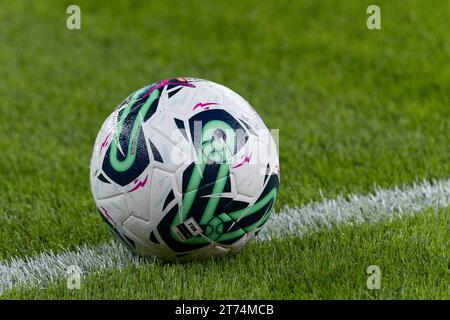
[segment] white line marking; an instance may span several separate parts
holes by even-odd
[[[111,242],[95,247],[85,245],[78,247],[76,251],[66,251],[61,253],[45,252],[33,257],[28,257],[24,259],[13,259],[9,262],[0,264],[0,295],[4,289],[11,289],[18,286],[29,285],[40,287],[44,287],[49,282],[54,281],[64,276],[68,267],[72,265],[77,265],[85,274],[101,270],[121,269],[132,264],[140,265],[140,259],[132,254],[127,248],[116,241]]]
[[[318,231],[325,228],[329,228],[343,224],[357,224],[365,222],[373,223],[383,219],[390,219],[408,214],[416,213],[429,208],[439,209],[450,206],[450,179],[430,182],[426,181],[414,184],[408,187],[385,189],[377,188],[374,193],[367,195],[358,195],[340,196],[335,199],[325,199],[320,202],[314,202],[299,208],[283,208],[278,214],[272,215],[258,236],[259,241],[265,241],[275,237],[283,237],[297,235],[302,236],[305,232]]]
[[[366,222],[370,223],[385,219],[389,219],[419,212],[429,208],[440,209],[450,205],[450,179],[430,182],[424,181],[408,187],[389,189],[378,189],[370,195],[357,195],[341,196],[335,199],[325,199],[321,202],[314,202],[299,208],[283,208],[279,214],[274,214],[269,220],[258,236],[258,241],[267,241],[276,237],[301,236],[308,232],[312,232],[344,224],[358,224]],[[95,247],[81,246],[75,251],[67,251],[60,253],[46,252],[22,259],[14,259],[0,263],[0,293],[6,289],[28,285],[43,287],[49,282],[54,281],[64,276],[68,265],[78,265],[85,274],[103,270],[121,269],[132,264],[139,265],[141,262],[139,258],[131,254],[126,248],[115,241]]]

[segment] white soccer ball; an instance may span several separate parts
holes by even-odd
[[[103,219],[118,238],[134,251],[143,256],[156,256],[164,260],[186,260],[227,254],[237,252],[258,232],[270,216],[277,196],[279,181],[279,163],[276,145],[266,125],[246,100],[228,88],[209,81],[190,78],[175,78],[154,83],[135,92],[125,99],[105,121],[96,139],[90,167],[90,180],[94,199]]]

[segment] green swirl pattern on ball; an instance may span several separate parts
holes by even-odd
[[[202,133],[201,143],[201,147],[198,152],[198,159],[189,181],[188,185],[177,214],[171,224],[171,234],[174,239],[180,239],[172,229],[187,219],[189,214],[193,208],[198,189],[202,181],[206,166],[212,163],[220,164],[218,172],[212,192],[213,196],[222,194],[230,172],[230,159],[233,155],[237,141],[237,139],[234,129],[226,122],[219,120],[211,120],[204,125]],[[211,240],[220,243],[241,237],[247,233],[263,225],[270,216],[272,206],[276,199],[277,195],[277,188],[274,187],[263,197],[253,204],[243,209],[232,212],[216,214],[217,205],[220,200],[221,196],[214,196],[210,197],[199,222],[204,228],[203,236],[199,235],[183,241],[184,244],[209,244]],[[244,227],[236,228],[232,231],[224,230],[224,224],[228,222],[235,222],[241,219],[246,218],[264,208],[269,204],[270,205],[262,217],[255,222]]]
[[[119,136],[123,129],[124,123],[130,113],[133,106],[135,105],[136,101],[140,96],[139,92],[133,95],[131,100],[123,111],[119,120],[117,123],[115,137],[111,143],[111,150],[109,158],[112,168],[118,172],[125,172],[131,168],[136,160],[136,156],[139,151],[136,144],[141,133],[142,122],[154,101],[159,97],[159,90],[154,90],[149,96],[144,104],[140,108],[135,118],[134,123],[132,128],[125,159],[121,160],[118,159],[119,151],[118,145],[119,143]]]

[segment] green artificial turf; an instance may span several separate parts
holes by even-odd
[[[72,249],[81,244],[97,245],[112,238],[95,208],[90,192],[88,167],[94,140],[102,122],[119,102],[130,93],[148,83],[175,76],[199,77],[224,84],[248,99],[271,128],[280,129],[281,186],[277,206],[298,206],[313,200],[344,194],[369,192],[374,186],[389,187],[424,179],[449,177],[450,168],[450,35],[448,31],[449,1],[378,1],[382,11],[382,30],[366,29],[366,9],[371,1],[247,1],[103,1],[76,1],[81,8],[82,30],[69,31],[66,27],[66,8],[72,1],[41,1],[4,2],[0,3],[0,98],[0,260],[27,256],[47,250]],[[346,282],[353,263],[360,262],[362,247],[336,248],[343,274],[327,257],[326,246],[344,240],[340,230],[311,235],[308,241],[287,239],[249,248],[245,254],[228,261],[188,267],[195,279],[195,270],[202,270],[212,289],[215,270],[222,276],[236,273],[233,269],[251,265],[257,259],[272,261],[263,266],[286,280],[278,282],[237,282],[222,291],[218,290],[214,297],[237,297],[244,286],[253,298],[286,297],[444,297],[438,266],[422,272],[422,256],[410,250],[411,269],[426,274],[416,288],[405,281],[405,294],[398,290],[400,275],[378,295],[356,290],[356,278]],[[410,239],[417,232],[433,234],[447,211],[438,218],[425,214],[430,223],[420,218],[384,225],[379,233],[374,225],[345,229],[346,238],[385,237],[385,246],[394,250],[381,258],[387,268],[395,271],[403,239]],[[142,287],[163,285],[160,278],[166,272],[181,275],[182,266],[157,266],[158,274],[152,275],[152,269],[127,270],[92,276],[91,290],[80,291],[81,296],[114,296],[114,290],[128,290],[121,286],[128,277],[150,279]],[[207,296],[202,291],[183,293],[177,285],[164,282],[167,293],[136,292],[141,297]],[[427,253],[434,259],[439,259],[439,247],[448,246],[442,237],[436,237],[434,247]],[[291,266],[307,263],[303,256],[319,259],[306,274]],[[58,286],[39,293],[50,297],[67,295]],[[302,284],[297,291],[290,287],[290,277]],[[112,288],[102,293],[95,291],[96,284]],[[290,248],[305,246],[309,251],[296,250],[290,257]],[[111,283],[94,279],[101,276],[111,279]],[[14,296],[26,296],[29,291],[19,291]],[[403,237],[398,236],[397,229],[404,231]]]

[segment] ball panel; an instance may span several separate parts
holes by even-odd
[[[126,219],[130,216],[128,210],[126,202],[124,195],[121,194],[110,198],[99,200],[101,199],[96,199],[96,203],[97,207],[104,218],[105,218],[113,224],[119,227],[123,224]]]
[[[144,172],[129,185],[124,194],[126,201],[128,209],[130,215],[134,216],[144,221],[150,221],[150,210],[151,200],[149,196],[152,189],[152,170],[148,167]]]
[[[123,224],[123,229],[125,230],[131,235],[141,242],[145,243],[146,245],[151,246],[152,244],[146,240],[150,237],[150,234],[152,230],[152,226],[149,222],[134,216],[130,216],[125,220]]]
[[[153,224],[155,228],[160,220],[164,217],[166,211],[170,208],[169,203],[165,207],[166,201],[171,193],[174,198],[179,194],[174,192],[175,179],[173,173],[168,171],[162,170],[154,167],[151,180],[152,182],[152,187],[150,191],[147,196],[150,200],[150,204],[148,208],[149,215],[150,219],[149,221]]]

